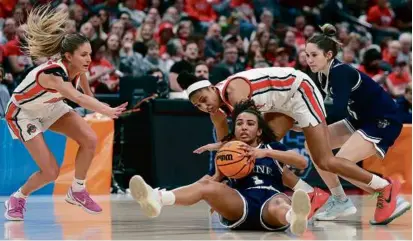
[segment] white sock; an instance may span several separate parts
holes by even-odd
[[[341,184],[340,185],[334,188],[330,189],[331,192],[333,196],[337,199],[341,201],[346,201],[347,199],[347,197],[345,193]]]
[[[307,183],[301,179],[299,179],[299,180],[295,186],[293,187],[293,191],[295,191],[299,189],[300,189],[306,192],[306,193],[310,193],[314,191],[313,187],[312,187]]]
[[[72,190],[75,192],[79,192],[85,189],[85,180],[82,180],[74,178],[73,182],[72,183]]]
[[[288,210],[285,216],[287,222],[290,223],[291,223],[291,215],[292,209]]]
[[[390,184],[386,179],[381,178],[378,176],[373,174],[373,175],[372,179],[368,185],[369,186],[375,190],[381,189],[385,187]]]
[[[21,187],[20,189],[17,189],[19,190],[15,192],[12,196],[16,197],[17,198],[21,198],[25,199],[28,197],[24,195],[23,195],[21,191]]]
[[[163,205],[174,205],[175,203],[175,194],[171,191],[160,191],[161,195],[161,201]]]

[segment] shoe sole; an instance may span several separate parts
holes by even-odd
[[[306,231],[307,227],[307,219],[311,209],[311,205],[310,200],[307,194],[307,193],[302,190],[299,190],[295,191],[292,197],[292,202],[291,206],[292,206],[291,220],[290,227],[291,233],[297,236],[300,236]]]
[[[103,211],[98,212],[91,210],[85,207],[80,203],[73,198],[70,194],[70,191],[69,191],[66,196],[65,199],[66,202],[72,205],[81,207],[83,210],[90,214],[95,214],[93,215],[99,214]]]
[[[344,217],[352,215],[356,213],[357,211],[356,207],[353,206],[353,207],[346,209],[338,215],[331,216],[329,217],[325,217],[321,218],[316,216],[314,218],[318,221],[331,221],[341,217]]]
[[[24,221],[24,219],[20,218],[12,217],[7,214],[8,209],[8,205],[9,201],[7,199],[4,204],[4,205],[6,209],[5,214],[4,212],[4,216],[7,220],[12,221]]]
[[[131,178],[131,179],[129,183],[129,186],[131,194],[135,201],[139,203],[143,212],[146,216],[151,217],[151,218],[156,217],[160,214],[160,210],[158,207],[159,205],[152,200],[149,196],[147,185],[146,183],[141,176],[136,175]]]
[[[371,225],[386,225],[388,224],[405,213],[406,212],[411,209],[411,205],[409,202],[405,201],[403,201],[403,203],[398,206],[390,217],[382,222],[376,222],[375,220],[371,220],[369,221]]]

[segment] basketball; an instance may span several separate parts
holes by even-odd
[[[255,159],[251,159],[250,157],[242,156],[245,152],[244,150],[240,148],[240,145],[246,144],[240,141],[231,141],[222,146],[217,153],[215,159],[218,169],[227,177],[235,179],[239,179],[245,177],[249,175],[253,169],[255,164]]]

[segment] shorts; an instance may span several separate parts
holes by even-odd
[[[44,132],[54,123],[64,115],[69,112],[72,108],[62,101],[47,105],[45,105],[43,109],[31,110],[23,109],[14,104],[11,100],[7,107],[6,116],[6,120],[11,134],[14,139],[19,139],[25,142],[33,138],[40,133]]]
[[[378,155],[383,159],[388,150],[394,143],[400,134],[403,127],[403,124],[399,121],[391,119],[386,118],[382,118],[373,120],[363,121],[357,120],[352,117],[347,117],[343,122],[352,133],[357,132],[366,140],[373,143]]]
[[[263,209],[266,203],[273,197],[277,195],[286,195],[282,193],[275,189],[267,189],[249,188],[251,189],[240,190],[236,190],[242,199],[244,203],[244,209],[242,217],[236,221],[230,221],[219,215],[220,223],[225,227],[236,230],[250,230],[273,231],[284,231],[289,228],[289,225],[278,227],[274,227],[270,225],[265,223],[263,219]]]
[[[323,97],[321,93],[309,76],[304,73],[300,71],[296,71],[297,79],[301,79],[301,82],[295,92],[285,97],[287,101],[277,108],[270,112],[278,112],[289,116],[295,120],[296,124],[294,124],[300,128],[303,128],[311,126],[316,126],[324,122],[326,117],[326,113],[324,105]],[[282,93],[278,93],[278,95],[283,95]],[[278,100],[272,100],[275,102]]]

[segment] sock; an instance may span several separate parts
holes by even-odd
[[[369,186],[375,190],[384,188],[385,187],[390,184],[386,179],[381,178],[376,175],[373,174],[373,175],[372,179],[368,185]]]
[[[85,180],[81,180],[74,178],[74,181],[72,183],[72,188],[73,192],[79,192],[85,189]]]
[[[346,201],[347,199],[347,197],[345,193],[341,184],[340,185],[334,188],[330,189],[331,192],[333,196],[337,199],[341,201]]]
[[[301,179],[299,179],[299,180],[295,186],[293,187],[293,191],[295,191],[299,189],[300,189],[306,192],[306,193],[310,193],[314,191],[313,187],[312,187],[307,183]]]
[[[21,198],[25,199],[28,197],[26,196],[23,194],[22,195],[21,189],[22,188],[18,189],[19,190],[15,192],[12,196],[13,196],[17,198]]]
[[[161,193],[161,201],[163,205],[174,205],[175,203],[175,194],[171,191],[163,191],[159,192]]]
[[[292,210],[290,210],[292,209],[288,210],[285,216],[287,222],[290,223],[291,223],[291,214]]]

